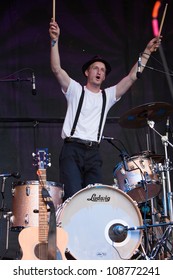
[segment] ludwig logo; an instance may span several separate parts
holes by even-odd
[[[95,193],[93,194],[92,195],[90,198],[87,198],[88,201],[99,202],[109,202],[110,200],[110,196],[109,198],[106,194],[106,196],[96,195]]]

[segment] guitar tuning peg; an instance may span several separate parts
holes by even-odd
[[[51,163],[50,162],[47,164],[50,168],[51,167]]]
[[[37,155],[33,152],[32,155],[34,157]]]

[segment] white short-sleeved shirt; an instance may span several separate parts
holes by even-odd
[[[73,137],[79,138],[81,139],[93,141],[97,141],[97,137],[100,121],[103,101],[102,94],[101,90],[99,93],[94,93],[90,91],[84,86],[85,93],[84,94],[84,98],[81,110],[79,117]],[[67,100],[67,110],[63,126],[61,135],[63,139],[70,136],[71,131],[74,121],[76,114],[77,109],[82,91],[82,87],[79,83],[72,79],[71,78],[69,86],[66,93],[64,93]],[[104,116],[100,136],[102,133],[106,119],[107,114],[110,108],[118,101],[116,98],[116,85],[105,89],[106,97],[106,104]]]

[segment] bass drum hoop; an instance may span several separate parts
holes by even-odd
[[[121,190],[108,185],[94,184],[95,185],[90,185],[78,192],[64,202],[57,211],[57,226],[61,226],[68,233],[68,242],[66,252],[72,256],[72,259],[84,260],[85,259],[101,260],[112,259],[120,260],[129,259],[134,255],[141,242],[142,234],[141,230],[127,231],[127,235],[123,240],[114,242],[111,236],[112,232],[111,232],[113,225],[120,224],[129,227],[137,227],[142,225],[142,217],[135,201],[134,201],[126,194]],[[124,206],[125,209],[121,208]]]

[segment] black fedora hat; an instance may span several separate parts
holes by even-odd
[[[107,75],[111,72],[111,68],[110,64],[101,57],[97,55],[98,56],[95,56],[90,60],[83,65],[82,67],[82,71],[85,76],[85,72],[92,63],[93,65],[93,63],[98,61],[104,63],[106,68],[106,75]]]

